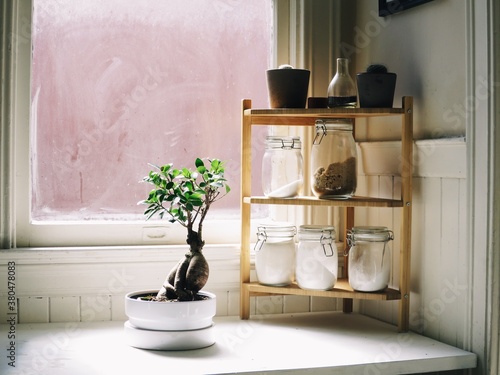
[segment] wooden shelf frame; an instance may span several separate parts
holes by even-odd
[[[407,333],[409,326],[411,238],[412,186],[413,154],[413,97],[402,97],[402,108],[383,108],[289,109],[251,109],[251,100],[247,99],[242,100],[241,201],[241,244],[240,267],[240,319],[248,319],[250,315],[250,297],[262,295],[302,295],[340,298],[344,298],[344,312],[352,312],[352,299],[387,300],[399,300],[398,313],[398,330]],[[285,287],[266,286],[250,281],[250,226],[252,204],[328,206],[345,207],[346,228],[354,224],[354,207],[384,207],[401,208],[399,290],[389,288],[383,291],[374,293],[365,293],[353,291],[346,279],[339,279],[334,288],[328,291],[314,291],[301,289],[295,284]],[[314,126],[317,119],[382,117],[385,116],[401,116],[401,199],[386,199],[356,196],[346,200],[327,200],[304,196],[290,199],[251,196],[251,148],[252,126],[266,125],[281,126]]]

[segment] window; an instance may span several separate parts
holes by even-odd
[[[142,214],[143,208],[135,203],[145,197],[150,187],[137,183],[149,170],[148,163],[160,164],[170,162],[180,166],[193,161],[195,156],[216,157],[227,161],[227,175],[234,192],[214,206],[207,234],[214,230],[211,242],[238,241],[239,188],[240,102],[242,98],[252,98],[255,106],[267,106],[267,93],[264,73],[271,63],[273,0],[168,1],[100,0],[77,2],[70,0],[33,0],[31,94],[31,204],[29,210],[31,222],[26,241],[30,246],[89,244],[136,244],[161,239],[161,243],[184,242],[184,233],[162,222],[161,229],[151,227],[154,223],[145,224]],[[228,222],[236,235],[231,239],[227,236]],[[224,239],[219,236],[216,228],[223,228]],[[260,181],[254,180],[255,189],[259,189]]]

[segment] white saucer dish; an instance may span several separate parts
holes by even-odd
[[[179,331],[168,331],[148,330],[135,327],[128,320],[124,325],[125,337],[126,343],[130,346],[143,349],[173,351],[199,349],[213,345],[215,342],[214,325],[202,329]]]

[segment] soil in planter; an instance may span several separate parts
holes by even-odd
[[[157,299],[156,294],[141,294],[133,297],[135,298],[135,299],[144,301],[159,302],[191,302],[189,301],[180,301],[177,299],[158,298]],[[194,301],[198,301],[210,299],[210,297],[205,295],[197,294],[196,294],[194,299],[192,300]]]

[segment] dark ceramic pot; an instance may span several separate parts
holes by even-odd
[[[397,75],[394,73],[357,73],[357,83],[359,104],[361,108],[392,108],[393,104],[396,81]]]
[[[302,69],[274,69],[266,71],[269,99],[270,108],[305,108],[307,99],[310,71]]]

